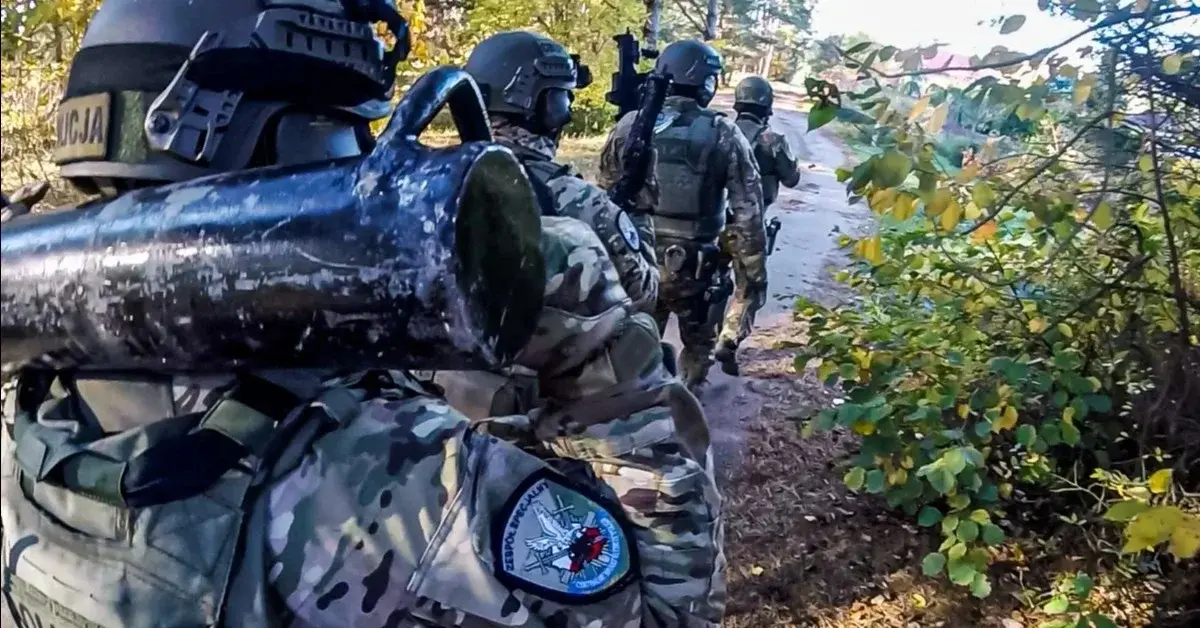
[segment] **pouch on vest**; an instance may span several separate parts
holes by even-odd
[[[3,587],[6,609],[20,628],[72,625],[113,627],[206,626],[218,625],[238,559],[243,523],[277,451],[281,450],[296,427],[317,420],[301,410],[309,406],[284,389],[254,377],[245,378],[203,414],[182,415],[149,422],[136,429],[90,439],[50,425],[67,424],[82,417],[77,396],[37,404],[29,400],[45,398],[46,380],[30,377],[32,384],[21,388],[12,431],[1,434],[3,465]]]

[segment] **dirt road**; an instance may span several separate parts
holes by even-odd
[[[845,163],[844,153],[834,137],[823,130],[807,134],[806,115],[789,106],[788,99],[781,98],[771,122],[772,128],[786,135],[799,161],[802,175],[797,189],[782,188],[778,201],[767,211],[767,217],[778,216],[782,223],[775,250],[768,260],[769,299],[757,316],[755,332],[742,348],[743,377],[730,377],[714,367],[700,396],[712,424],[717,464],[724,479],[742,457],[748,425],[759,417],[768,398],[778,398],[776,386],[755,376],[769,370],[779,372],[762,362],[778,363],[790,359],[790,352],[773,349],[778,341],[794,339],[790,311],[797,295],[823,301],[830,299],[835,292],[828,267],[845,259],[835,245],[837,232],[855,233],[869,223],[869,213],[862,206],[848,207],[844,187],[835,180],[834,169]],[[666,334],[667,341],[679,347],[678,331],[673,320]],[[719,96],[714,105],[731,113],[731,98]]]

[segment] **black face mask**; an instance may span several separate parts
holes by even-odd
[[[539,134],[557,138],[572,119],[571,107],[574,95],[568,90],[555,88],[543,91],[539,99],[537,114],[534,121]]]

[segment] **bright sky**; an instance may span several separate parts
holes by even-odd
[[[967,55],[983,55],[998,45],[1020,52],[1032,52],[1048,45],[1055,44],[1086,28],[1089,24],[1064,17],[1053,17],[1038,9],[1036,0],[818,0],[813,17],[813,25],[818,38],[833,34],[850,34],[860,31],[880,42],[904,48],[935,43],[945,43],[944,51]],[[1027,19],[1022,28],[1007,35],[999,34],[999,27],[990,25],[990,19],[1015,14],[1025,15]],[[1087,43],[1084,39],[1067,48],[1064,53]]]

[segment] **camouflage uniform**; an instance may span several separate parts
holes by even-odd
[[[769,124],[748,113],[741,113],[735,123],[750,142],[758,165],[762,183],[764,219],[766,209],[777,200],[780,183],[792,189],[798,184],[800,178],[796,160],[785,136],[770,129]],[[720,344],[731,343],[734,349],[750,334],[755,315],[764,303],[765,293],[760,293],[750,306],[744,309],[731,308],[726,314],[719,338]],[[719,238],[721,251],[729,264],[736,258],[734,245],[728,231]]]
[[[717,222],[725,222],[724,235],[735,255],[733,265],[738,287],[729,310],[729,317],[739,320],[766,290],[765,249],[761,182],[753,152],[747,140],[732,121],[700,107],[695,100],[682,96],[669,96],[664,106],[664,115],[686,120],[701,115],[711,115],[715,141],[707,150],[721,180],[705,182],[714,186],[716,194],[726,194],[728,203]],[[704,234],[697,221],[669,217],[657,209],[652,222],[661,279],[658,304],[654,315],[662,333],[672,312],[678,316],[682,344],[681,369],[688,383],[694,385],[704,381],[710,366],[718,332],[717,324],[709,320],[708,294],[717,260],[719,231]],[[618,125],[609,137],[601,161],[601,182],[613,182],[620,173],[613,168],[620,163],[615,154],[627,137],[629,125]],[[658,182],[661,199],[676,193],[673,181],[664,176],[664,158],[661,146],[658,150]],[[669,259],[668,251],[673,248],[683,251],[682,260],[677,263]]]
[[[175,625],[426,626],[608,626],[715,625],[720,591],[694,574],[719,560],[719,515],[690,497],[693,491],[713,491],[710,477],[683,447],[667,447],[672,423],[654,406],[620,426],[585,426],[588,417],[565,404],[536,416],[500,418],[477,429],[405,372],[371,371],[338,377],[303,371],[274,375],[290,382],[289,389],[314,388],[308,413],[289,413],[262,446],[199,495],[130,511],[38,476],[63,439],[116,461],[133,456],[169,436],[218,415],[230,376],[147,379],[64,377],[45,390],[37,407],[20,407],[30,396],[7,395],[0,443],[3,465],[3,534],[5,610],[30,627],[53,616],[76,625],[171,626]],[[548,277],[545,313],[526,360],[567,365],[548,381],[581,391],[583,382],[601,385],[603,367],[591,362],[580,376],[564,374],[601,346],[621,346],[638,331],[627,315],[629,302],[599,241],[587,226],[571,218],[544,218],[543,245]],[[558,432],[545,446],[591,463],[587,468],[550,464],[484,432],[488,429],[521,433],[529,426],[537,434]],[[684,403],[668,385],[642,395],[647,405]],[[674,465],[666,478],[645,473],[637,461]],[[593,473],[617,489],[633,526],[612,502],[617,495],[589,475]],[[30,457],[27,442],[42,442],[41,457]],[[243,425],[243,415],[217,426]],[[629,368],[613,360],[610,372]]]
[[[657,298],[659,274],[652,241],[627,232],[633,221],[621,209],[611,202],[604,191],[584,181],[575,168],[554,161],[558,144],[551,138],[537,134],[503,119],[495,119],[493,123],[493,134],[497,141],[511,149],[527,168],[536,188],[545,186],[544,191],[554,205],[554,215],[576,218],[590,225],[605,244],[607,251],[621,279],[621,284],[638,310],[651,311]]]

